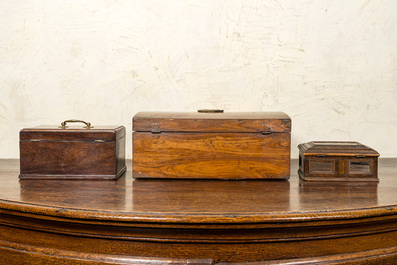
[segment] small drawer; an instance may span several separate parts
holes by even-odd
[[[332,175],[336,173],[336,165],[335,160],[327,159],[314,159],[309,161],[309,173],[312,174],[332,174]]]
[[[373,174],[373,160],[371,159],[348,159],[346,165],[346,170],[347,174],[352,174],[352,175],[356,174],[361,175],[369,175]]]

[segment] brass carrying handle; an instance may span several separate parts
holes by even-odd
[[[71,119],[72,120],[67,120],[61,123],[62,128],[65,128],[66,127],[66,123],[75,122],[80,122],[86,124],[86,126],[84,128],[90,129],[91,128],[91,124],[90,122],[86,122],[81,120],[77,120]]]
[[[215,109],[201,109],[197,111],[200,113],[223,113],[224,111],[225,110]]]

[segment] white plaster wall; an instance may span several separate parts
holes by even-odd
[[[131,119],[136,112],[144,110],[193,111],[203,108],[220,108],[226,111],[285,111],[293,120],[292,143],[292,157],[297,157],[297,144],[313,140],[357,140],[378,150],[382,157],[397,157],[397,1],[335,0],[322,1],[302,0],[267,1],[161,0],[104,0],[100,1],[50,0],[1,0],[0,8],[0,158],[19,158],[18,134],[20,129],[43,124],[58,125],[61,121],[72,118],[87,120],[94,124],[113,124],[127,126],[127,157],[131,159]]]

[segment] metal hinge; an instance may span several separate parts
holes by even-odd
[[[31,142],[40,142],[42,140],[38,139],[30,139]]]
[[[105,142],[105,140],[103,140],[97,139],[99,140],[94,140],[94,142],[101,143]]]
[[[264,135],[268,135],[273,133],[270,131],[262,131],[261,134]]]
[[[355,157],[360,158],[365,158],[367,156],[363,155],[358,155]]]
[[[162,131],[159,129],[152,129],[151,132],[153,134],[160,134]]]

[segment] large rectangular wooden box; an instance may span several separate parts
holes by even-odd
[[[303,180],[320,181],[378,181],[378,161],[379,153],[371,148],[356,142],[319,141],[314,141],[298,145],[299,153],[299,167],[298,174]]]
[[[290,174],[290,143],[291,119],[283,112],[232,112],[228,113],[210,112],[140,112],[133,117],[133,173],[135,178],[224,179],[288,179]]]
[[[41,126],[33,128],[28,128],[20,130],[20,179],[117,179],[126,171],[125,160],[125,126],[90,126],[88,127],[72,125],[74,126]]]

